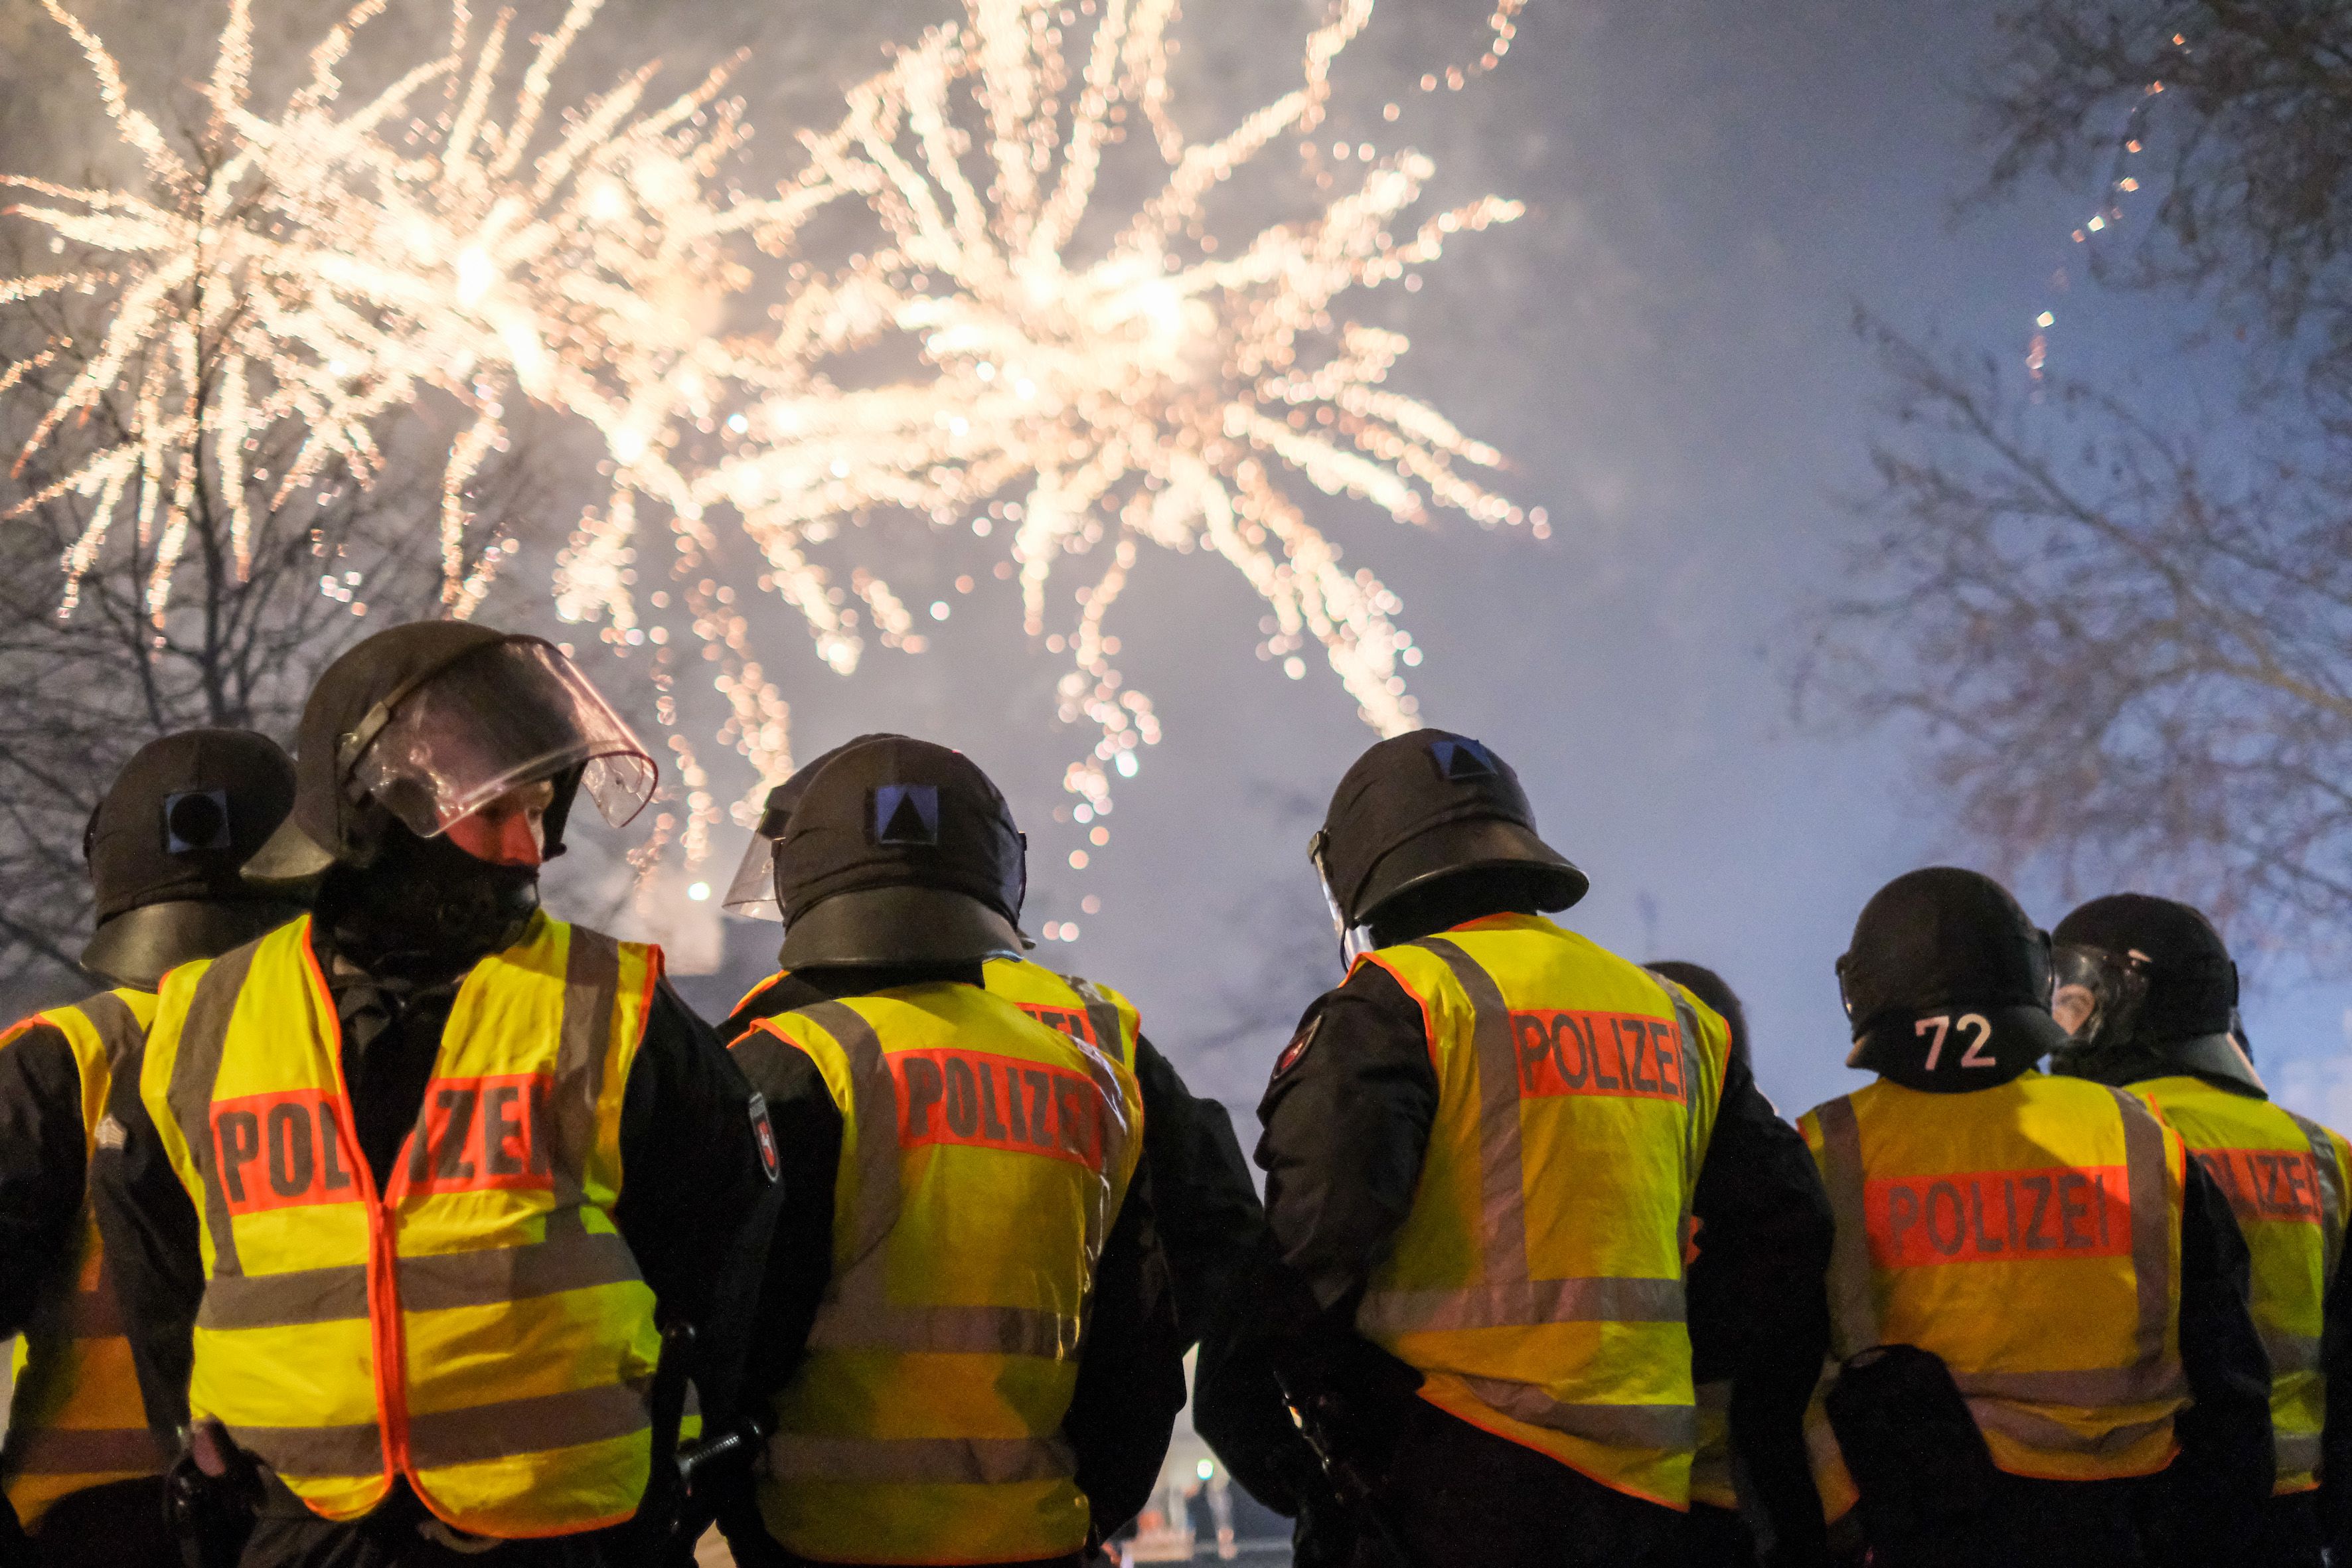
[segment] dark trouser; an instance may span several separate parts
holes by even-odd
[[[1755,1537],[1737,1510],[1694,1502],[1690,1512],[1688,1545],[1685,1560],[1694,1568],[1753,1568],[1759,1560]]]
[[[2325,1534],[2316,1489],[2273,1497],[2264,1508],[2259,1549],[2255,1559],[2268,1568],[2322,1568]]]
[[[165,1515],[163,1486],[161,1477],[144,1477],[83,1489],[58,1500],[40,1518],[33,1536],[39,1568],[179,1568],[181,1553]]]
[[[1409,1404],[1381,1489],[1388,1521],[1416,1568],[1683,1568],[1688,1531],[1685,1514],[1611,1489],[1540,1453],[1470,1426],[1417,1399]]]
[[[313,1515],[282,1484],[272,1480],[239,1562],[239,1568],[636,1568],[646,1560],[629,1526],[577,1534],[504,1542],[483,1552],[460,1551],[425,1532],[431,1528],[431,1517],[404,1481],[372,1512],[355,1521],[335,1522]]]
[[[2159,1483],[2156,1478],[2075,1482],[2028,1479],[2001,1473],[1995,1475],[1990,1506],[1974,1530],[1940,1529],[1932,1535],[1908,1541],[1872,1541],[1874,1568],[2145,1568],[2171,1561],[2164,1548],[2170,1533],[2161,1522]]]

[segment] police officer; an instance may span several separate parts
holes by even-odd
[[[1762,1397],[1769,1411],[1774,1402],[1802,1397],[1791,1387],[1762,1391],[1753,1376],[1736,1385],[1730,1373],[1747,1358],[1726,1331],[1736,1336],[1747,1320],[1735,1295],[1741,1282],[1721,1267],[1721,1254],[1702,1247],[1688,1278],[1699,1441],[1692,1466],[1690,1562],[1697,1568],[1744,1568],[1759,1558],[1758,1542],[1742,1510],[1763,1518],[1803,1505],[1804,1491],[1790,1475],[1758,1476],[1750,1466],[1735,1465],[1730,1441],[1730,1411],[1736,1400],[1744,1408]],[[1748,1024],[1741,1000],[1717,973],[1693,962],[1662,960],[1647,967],[1682,986],[1725,1022],[1732,1061],[1752,1068]],[[1778,1143],[1784,1158],[1808,1158],[1797,1131],[1775,1115],[1771,1128],[1757,1127],[1757,1136]],[[1775,1508],[1761,1501],[1777,1489],[1788,1499]],[[1780,1456],[1784,1466],[1797,1463],[1796,1451],[1783,1448]]]
[[[2341,1492],[2352,1456],[2337,1457],[2352,1435],[2326,1418],[2330,1394],[2352,1386],[2352,1330],[2341,1273],[2352,1153],[2340,1135],[2271,1103],[2259,1076],[2233,1032],[2239,975],[2218,932],[2200,912],[2185,904],[2129,892],[2092,900],[2067,916],[2055,930],[2055,1014],[2072,1037],[2061,1068],[2105,1084],[2130,1087],[2157,1105],[2227,1199],[2252,1257],[2252,1310],[2270,1359],[2277,1473],[2265,1519],[2261,1562],[2318,1565],[2325,1545],[2341,1561],[2352,1561],[2352,1530],[2347,1530]]]
[[[133,753],[91,816],[82,846],[95,896],[96,931],[82,952],[82,966],[111,987],[76,1004],[46,1010],[0,1035],[0,1339],[24,1335],[1,1472],[7,1501],[33,1533],[41,1564],[104,1567],[178,1562],[164,1525],[161,1474],[169,1456],[150,1438],[105,1258],[85,1199],[88,1174],[115,1064],[136,1054],[163,973],[184,962],[213,956],[299,913],[299,906],[258,893],[238,871],[279,826],[293,802],[293,765],[275,743],[251,731],[199,728],[162,738]]]
[[[902,737],[881,735],[846,746],[814,771],[773,847],[793,1010],[758,1017],[734,1047],[751,1080],[781,1108],[790,1142],[838,1151],[812,1196],[820,1226],[789,1226],[818,1296],[806,1349],[781,1392],[758,1503],[761,1539],[726,1522],[740,1562],[1073,1563],[1147,1500],[1184,1394],[1178,1333],[1139,1170],[1143,1112],[1135,1076],[1122,1061],[1035,1019],[984,985],[984,963],[1018,954],[1024,849],[999,792],[959,752]]]
[[[1145,1107],[1143,1163],[1150,1171],[1155,1225],[1172,1273],[1181,1340],[1188,1349],[1201,1338],[1202,1325],[1226,1302],[1265,1230],[1262,1207],[1223,1105],[1194,1097],[1172,1065],[1140,1031],[1139,1014],[1129,998],[1106,984],[1056,973],[1021,955],[987,960],[982,971],[986,989],[1013,1003],[1033,1017],[1113,1057],[1135,1073]],[[808,781],[846,746],[821,756],[771,790],[749,850],[727,897],[727,907],[750,917],[782,920],[773,847]],[[824,997],[786,970],[763,980],[746,995],[719,1030],[721,1039],[733,1044],[759,1020]],[[899,737],[868,734],[850,742],[850,747]]]
[[[1999,884],[1972,871],[1937,867],[1898,877],[1868,901],[1837,969],[1855,1044],[1850,1062],[1879,1077],[1800,1119],[1838,1215],[1830,1295],[1838,1372],[1825,1401],[1844,1468],[1860,1491],[1859,1521],[1876,1561],[1890,1564],[2246,1563],[2272,1473],[2267,1367],[2245,1305],[2245,1249],[2221,1198],[2163,1119],[2133,1094],[2035,1068],[2066,1037],[2051,1015],[2049,942]],[[1841,1509],[1853,1495],[1843,1476],[1826,1489]]]
[[[1376,743],[1347,772],[1311,847],[1350,962],[1346,982],[1311,1005],[1273,1069],[1258,1149],[1276,1251],[1254,1287],[1243,1344],[1203,1351],[1195,1419],[1255,1493],[1302,1520],[1301,1562],[1636,1565],[1683,1562],[1694,1438],[1693,1334],[1721,1331],[1730,1372],[1769,1395],[1734,1413],[1733,1442],[1770,1479],[1776,1561],[1818,1559],[1822,1521],[1801,1451],[1801,1417],[1826,1335],[1821,1304],[1830,1224],[1817,1178],[1731,1054],[1723,1020],[1673,984],[1542,918],[1582,897],[1587,878],[1536,835],[1528,799],[1511,769],[1475,740],[1427,730]],[[1685,1326],[1703,1307],[1685,1283],[1694,1231],[1698,1255],[1723,1271],[1740,1323]],[[1301,1413],[1323,1469],[1300,1463],[1285,1405]]]
[[[101,1226],[126,1302],[151,1425],[189,1434],[180,1473],[206,1560],[274,1568],[635,1563],[647,1549],[625,1529],[647,1492],[656,1439],[648,1399],[664,1321],[704,1321],[740,1228],[770,1184],[756,1102],[728,1056],[663,981],[659,949],[615,941],[539,910],[537,879],[581,794],[623,823],[652,793],[653,765],[629,730],[553,646],[469,624],[393,627],[355,646],[322,674],[301,717],[295,809],[247,873],[319,879],[315,913],[167,979],[141,1062],[121,1074],[110,1107],[123,1137],[96,1161]]]

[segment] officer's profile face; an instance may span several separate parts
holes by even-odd
[[[545,832],[544,816],[553,801],[555,785],[551,780],[540,780],[506,792],[447,827],[446,836],[451,842],[480,860],[502,866],[538,866],[544,858]]]
[[[2071,1036],[2077,1036],[2089,1022],[2096,1007],[2096,996],[2089,987],[2079,984],[2061,984],[2054,989],[2051,1004],[2053,1015],[2063,1028]]]

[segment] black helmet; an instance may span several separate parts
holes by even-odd
[[[781,921],[783,917],[778,885],[775,849],[792,813],[819,770],[851,746],[892,737],[883,732],[869,732],[826,752],[798,768],[769,791],[745,854],[723,898],[722,908],[747,918]]]
[[[430,838],[509,788],[552,778],[559,789],[544,818],[545,856],[561,853],[563,824],[578,789],[584,786],[615,826],[629,820],[652,795],[655,766],[642,744],[566,658],[550,643],[468,623],[436,621],[393,626],[355,645],[327,667],[309,697],[298,732],[297,799],[288,825],[247,871],[255,879],[289,881],[318,877],[335,862],[361,868],[373,864],[388,823],[399,821],[420,838]]]
[[[295,796],[295,769],[280,747],[261,734],[241,730],[196,728],[152,741],[131,756],[89,817],[82,847],[95,892],[96,931],[81,955],[86,969],[119,984],[150,986],[178,963],[225,952],[300,912],[299,903],[268,896],[243,879],[241,870],[286,820]]]
[[[1654,972],[1682,985],[1726,1021],[1730,1054],[1743,1064],[1751,1060],[1747,1022],[1740,1000],[1720,975],[1704,966],[1683,961],[1661,961],[1646,965]]]
[[[1378,742],[1362,753],[1343,777],[1308,847],[1345,944],[1397,895],[1461,871],[1503,866],[1524,868],[1535,875],[1537,907],[1549,911],[1569,908],[1583,897],[1590,884],[1584,874],[1537,836],[1528,800],[1510,766],[1475,740],[1441,731],[1423,730]]]
[[[1000,792],[977,764],[949,748],[898,735],[877,735],[846,744],[814,770],[789,809],[775,847],[776,886],[787,930],[779,960],[786,969],[835,965],[961,963],[1021,953],[1025,944],[1016,926],[1025,893],[1025,844]]]
[[[2110,1081],[2131,1081],[2174,1068],[2221,1076],[2258,1089],[2262,1087],[2246,1054],[2231,1037],[2237,1032],[2238,972],[2221,936],[2205,915],[2189,905],[2143,894],[2126,893],[2094,900],[2070,913],[2055,930],[2058,1009],[2072,1025],[2075,1070]]]
[[[1849,1064],[1908,1076],[1926,1073],[1962,1089],[1972,1083],[1971,1069],[1984,1069],[1987,1087],[2006,1080],[2065,1043],[2065,1034],[2050,1014],[2050,942],[2002,886],[1979,873],[1955,868],[1929,868],[1897,877],[1872,898],[1859,916],[1849,950],[1835,964],[1855,1047]]]

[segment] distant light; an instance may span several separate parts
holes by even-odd
[[[1283,668],[1286,676],[1295,680],[1303,679],[1306,672],[1306,663],[1300,657],[1293,656],[1285,659]]]
[[[1069,855],[1069,864],[1073,869],[1084,869],[1088,863],[1089,857],[1085,850],[1076,850]]]
[[[2105,226],[2105,219],[2099,216],[2095,216],[2088,220],[2086,226],[2091,232],[2097,232],[2103,230]]]
[[[1134,753],[1130,751],[1120,751],[1115,760],[1115,767],[1121,776],[1131,778],[1137,774],[1139,765]]]
[[[1196,1477],[1204,1481],[1213,1478],[1215,1472],[1215,1466],[1213,1460],[1204,1458],[1196,1463]]]
[[[2054,324],[2054,313],[2045,310],[2036,318],[2036,325],[2042,328],[2049,328]]]
[[[1040,933],[1045,941],[1060,941],[1060,921],[1046,921]]]
[[[935,621],[943,621],[949,617],[950,606],[944,601],[934,601],[929,607],[929,613]]]
[[[696,881],[687,889],[688,900],[697,902],[707,901],[710,896],[710,887],[706,881]]]

